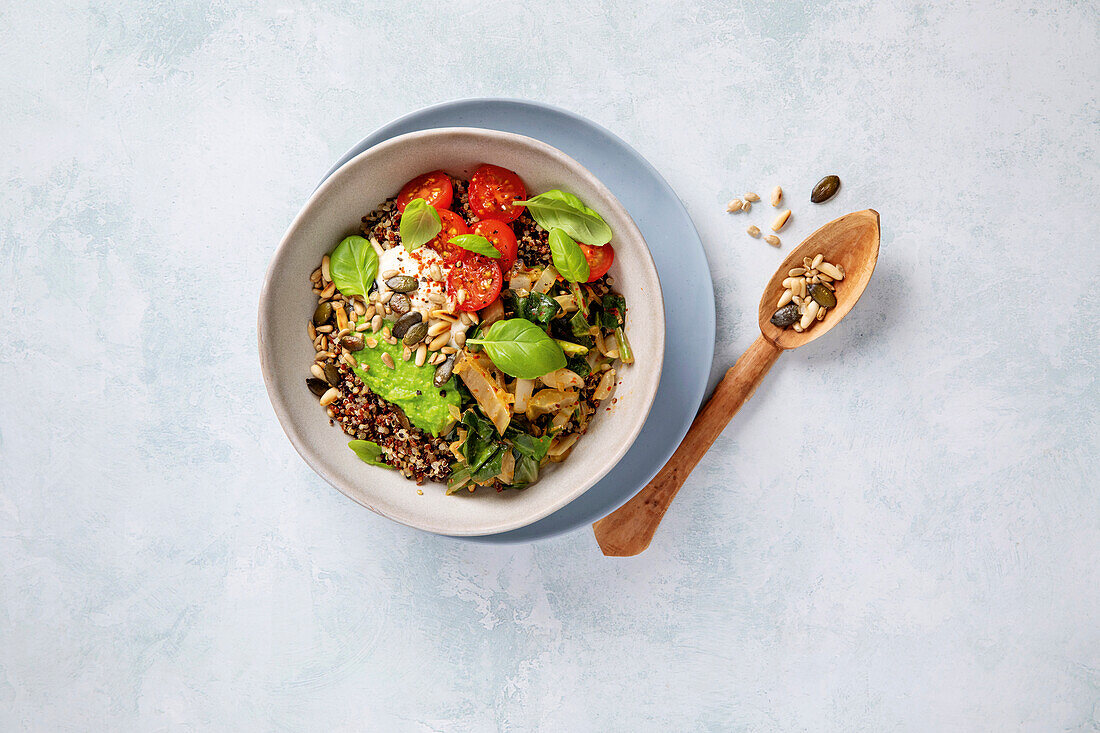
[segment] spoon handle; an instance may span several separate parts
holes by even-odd
[[[752,395],[760,382],[783,351],[760,335],[727,372],[713,394],[696,417],[684,439],[668,462],[646,486],[620,508],[593,524],[595,536],[604,556],[631,556],[639,554],[648,547],[662,518],[681,486],[733,416]]]

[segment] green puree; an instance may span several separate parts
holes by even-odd
[[[456,415],[460,405],[460,396],[453,377],[440,389],[433,385],[435,366],[416,367],[413,361],[406,362],[402,358],[403,345],[399,342],[392,345],[378,338],[378,343],[373,349],[368,347],[354,353],[358,364],[355,368],[355,372],[369,389],[385,400],[401,407],[413,425],[437,437],[455,421],[452,412]],[[396,367],[392,370],[381,361],[382,353],[389,353]],[[452,404],[455,410],[448,409]]]

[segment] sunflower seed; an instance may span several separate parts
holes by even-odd
[[[766,242],[773,246],[778,247],[781,245],[781,240],[777,236],[773,235],[766,235],[764,238]]]
[[[321,266],[321,272],[323,281],[327,283],[331,281],[330,262],[330,256],[326,254],[322,259]]]
[[[744,199],[749,202],[757,202],[761,199],[756,193],[750,192],[744,195]]]
[[[421,344],[416,350],[414,365],[418,367],[424,366],[427,358],[427,345]]]
[[[811,268],[814,269],[818,268],[821,263],[822,263],[824,259],[823,254],[819,253],[814,257],[812,261]]]
[[[381,360],[385,366],[391,369],[395,369],[395,364],[392,357],[388,352],[384,352],[381,356]]]
[[[743,203],[740,199],[734,199],[727,203],[727,212],[732,213],[736,212],[742,209]]]
[[[752,225],[747,228],[746,232],[750,236],[756,238],[760,236],[760,229],[756,225]]]

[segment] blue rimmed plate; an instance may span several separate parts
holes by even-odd
[[[552,145],[576,159],[605,184],[627,209],[647,241],[661,280],[665,304],[666,330],[664,369],[652,409],[640,435],[621,461],[599,482],[567,506],[533,524],[504,533],[461,539],[490,543],[528,542],[549,537],[591,524],[622,505],[658,472],[684,437],[704,397],[712,363],[716,315],[710,271],[700,239],[682,203],[660,174],[627,144],[606,129],[576,114],[546,104],[510,99],[466,99],[428,107],[395,120],[359,142],[336,163],[324,178],[366,149],[395,136],[414,131],[444,127],[476,127],[526,135]]]

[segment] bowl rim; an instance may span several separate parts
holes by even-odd
[[[257,319],[257,340],[261,371],[268,397],[281,428],[298,454],[315,473],[345,496],[374,513],[408,527],[446,536],[476,537],[497,534],[527,526],[559,510],[589,490],[618,463],[637,439],[651,411],[662,374],[666,341],[664,301],[660,278],[647,242],[627,209],[601,181],[578,161],[559,149],[535,138],[520,134],[482,128],[453,126],[415,131],[392,137],[361,152],[337,167],[314,189],[285,230],[268,263],[260,292]],[[641,396],[643,406],[629,431],[603,462],[602,468],[550,503],[516,520],[505,521],[475,529],[460,529],[418,520],[415,516],[404,516],[399,512],[385,511],[364,503],[352,492],[345,490],[342,480],[329,471],[323,456],[309,447],[302,428],[276,389],[274,367],[269,358],[265,337],[276,306],[272,291],[272,283],[281,263],[290,249],[290,241],[321,200],[340,184],[362,160],[391,148],[400,147],[420,139],[464,135],[481,140],[505,140],[531,148],[559,159],[618,209],[630,231],[644,246],[643,266],[650,272],[657,287],[648,297],[655,300],[659,315],[660,347],[648,370],[651,385]]]

